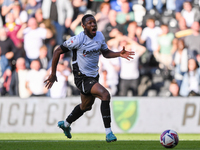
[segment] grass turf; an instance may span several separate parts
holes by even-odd
[[[159,140],[160,134],[116,134],[118,141],[111,143],[105,143],[105,134],[73,134],[71,139],[67,139],[63,134],[45,133],[0,133],[0,150],[66,150],[122,150],[164,150],[165,148],[161,146]],[[180,134],[179,137],[180,140],[178,145],[173,149],[180,150],[200,150],[200,134]]]

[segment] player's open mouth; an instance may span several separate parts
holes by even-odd
[[[92,31],[92,33],[96,33],[97,29],[95,28],[93,28]]]

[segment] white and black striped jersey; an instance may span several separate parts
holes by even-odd
[[[98,71],[99,67],[98,68],[99,56],[102,50],[103,51],[107,51],[108,49],[107,45],[106,45],[104,36],[103,35],[100,31],[96,31],[96,36],[92,39],[87,36],[84,32],[82,32],[79,34],[70,38],[61,45],[65,47],[69,50],[73,52],[72,63],[73,64],[77,63],[78,67],[78,68],[82,74],[85,74],[86,76],[95,77],[98,75]]]

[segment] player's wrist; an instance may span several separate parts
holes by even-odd
[[[56,73],[52,72],[51,74],[52,76],[56,76]]]

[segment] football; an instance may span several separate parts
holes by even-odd
[[[160,136],[160,142],[162,145],[163,146],[166,148],[171,148],[175,147],[178,143],[179,142],[179,138],[177,132],[176,132],[172,130],[165,130]]]

